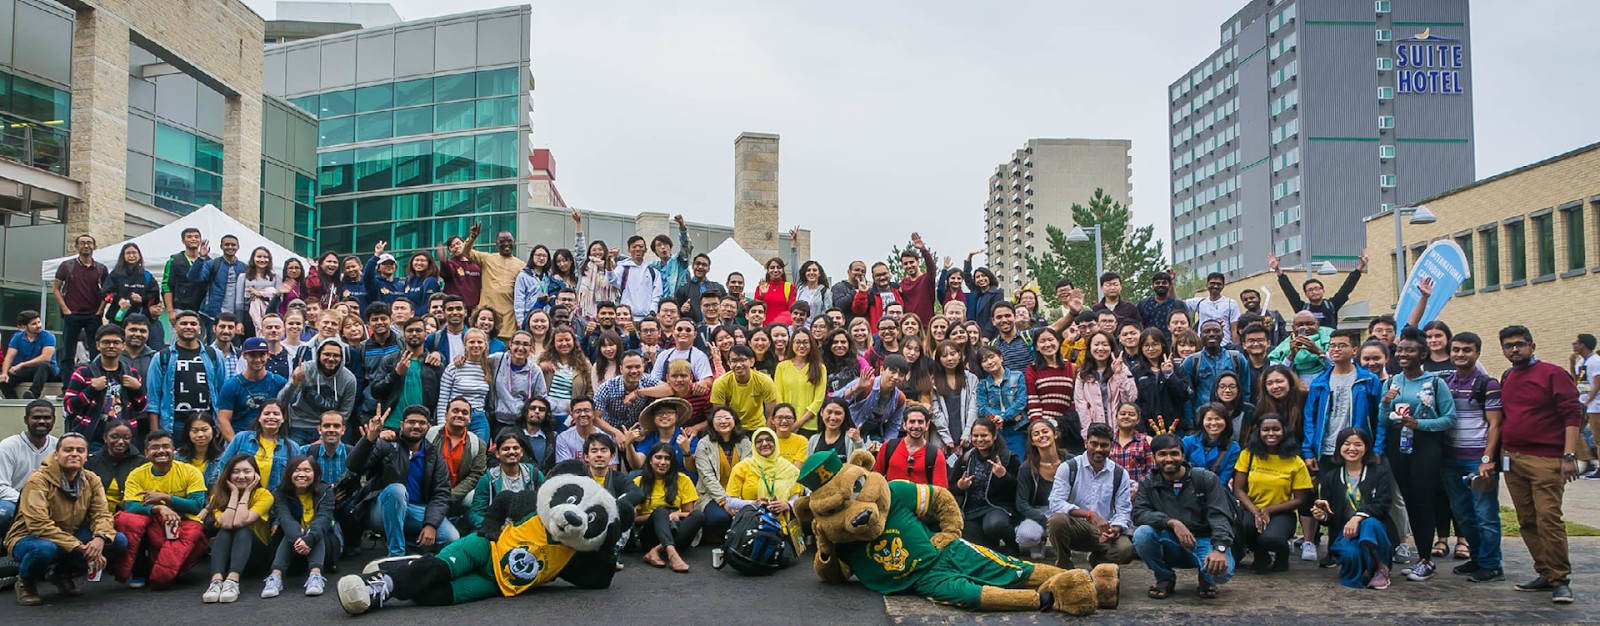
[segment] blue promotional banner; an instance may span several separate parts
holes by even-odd
[[[1420,299],[1419,282],[1424,278],[1431,278],[1434,284],[1431,296],[1419,322],[1419,326],[1437,319],[1443,309],[1464,282],[1472,275],[1466,255],[1460,246],[1451,240],[1440,240],[1432,243],[1427,247],[1411,269],[1394,314],[1400,324],[1404,325]]]

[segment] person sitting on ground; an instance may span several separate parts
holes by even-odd
[[[925,405],[912,405],[905,410],[903,437],[887,441],[877,453],[873,470],[889,480],[906,480],[918,484],[949,488],[949,478],[946,461],[942,451],[928,441],[928,422],[932,412]]]
[[[808,454],[808,440],[803,436],[796,434],[798,420],[796,407],[787,403],[780,403],[775,407],[770,422],[770,428],[774,430],[779,448],[779,455],[788,460],[797,468],[803,464]]]
[[[1028,443],[1017,479],[1016,509],[1021,520],[1016,527],[1016,544],[1023,554],[1037,561],[1043,557],[1045,535],[1049,516],[1049,498],[1055,477],[1062,462],[1064,452],[1058,447],[1059,435],[1053,423],[1049,420],[1040,419],[1030,423],[1027,431]]]
[[[1002,542],[1012,544],[1005,552],[1015,553],[1015,524],[1016,480],[1020,464],[1018,458],[1007,449],[993,422],[979,420],[970,425],[971,448],[959,458],[949,472],[951,479],[949,489],[961,504],[965,520],[964,540],[995,550],[1002,550]]]
[[[1391,579],[1392,544],[1390,540],[1390,509],[1393,503],[1394,483],[1389,468],[1376,456],[1372,435],[1362,428],[1346,427],[1337,432],[1338,454],[1344,465],[1325,468],[1319,480],[1321,498],[1313,502],[1312,515],[1318,522],[1328,526],[1333,537],[1329,552],[1340,567],[1340,584],[1352,588],[1387,589]]]
[[[1150,437],[1140,429],[1142,420],[1138,405],[1132,402],[1123,402],[1116,407],[1113,425],[1114,435],[1111,457],[1117,464],[1128,472],[1136,492],[1138,483],[1153,470],[1153,462],[1149,445]],[[1166,425],[1160,425],[1161,430],[1166,430]]]
[[[1294,531],[1297,512],[1313,487],[1306,465],[1299,457],[1297,443],[1288,435],[1282,418],[1273,412],[1260,416],[1255,434],[1235,465],[1233,492],[1240,501],[1245,517],[1243,545],[1255,555],[1251,573],[1263,574],[1269,571],[1287,571],[1289,567],[1289,540]]]
[[[264,485],[269,491],[276,489],[284,474],[287,460],[302,453],[299,445],[286,435],[284,406],[277,400],[266,400],[259,408],[259,413],[253,430],[237,432],[224,451],[222,458],[231,459],[236,455],[247,455],[253,458],[257,464],[257,470],[264,478]]]
[[[1137,491],[1131,518],[1136,527],[1132,542],[1139,557],[1152,571],[1156,582],[1147,592],[1151,599],[1167,599],[1176,585],[1176,568],[1195,568],[1199,571],[1198,594],[1201,599],[1216,599],[1219,587],[1233,577],[1234,563],[1230,550],[1235,541],[1232,532],[1234,522],[1232,497],[1214,474],[1202,468],[1189,466],[1185,460],[1180,439],[1170,433],[1155,437],[1151,445],[1158,471],[1151,473]]]
[[[20,489],[18,514],[4,538],[4,546],[18,564],[18,578],[15,584],[17,603],[22,606],[43,605],[38,588],[41,579],[48,579],[64,597],[83,594],[75,579],[91,570],[103,571],[108,559],[117,558],[127,547],[127,539],[115,531],[112,510],[99,477],[83,469],[88,454],[88,442],[81,434],[67,433],[56,442],[52,459],[30,475]]]
[[[200,471],[207,490],[216,482],[222,470],[224,446],[208,414],[196,411],[188,413],[180,422],[179,429],[175,434],[176,460],[193,466]]]
[[[472,504],[467,519],[471,527],[479,530],[491,504],[502,493],[516,493],[537,490],[544,480],[543,473],[532,463],[525,461],[523,439],[514,432],[507,430],[500,433],[494,441],[494,455],[498,463],[482,474],[472,492]]]
[[[724,508],[728,494],[726,489],[734,468],[754,453],[749,436],[740,423],[734,410],[725,406],[717,406],[712,409],[710,428],[697,444],[694,455],[698,476],[696,487],[698,495],[697,509],[704,511],[706,519],[703,542],[717,543],[731,525],[731,514]]]
[[[436,451],[448,472],[451,497],[449,517],[453,520],[458,520],[466,515],[472,503],[471,496],[488,464],[487,446],[469,426],[474,417],[472,406],[467,398],[457,396],[449,400],[444,415],[444,424],[431,426],[424,437],[431,448]]]
[[[335,500],[333,490],[323,482],[320,465],[309,456],[301,455],[289,460],[287,477],[274,492],[272,518],[281,535],[271,567],[271,572],[265,581],[261,598],[277,597],[282,591],[284,573],[296,557],[304,558],[309,571],[303,593],[308,597],[321,596],[328,582],[322,573],[325,563],[338,557],[339,551],[339,534],[334,527]]]
[[[195,565],[205,554],[208,544],[202,525],[198,521],[207,491],[202,474],[192,465],[175,461],[173,439],[167,431],[155,430],[146,437],[146,457],[150,462],[132,470],[125,481],[125,509],[114,515],[116,530],[127,538],[129,548],[107,568],[115,579],[133,588],[151,587],[156,590],[166,589],[180,576]]]
[[[1225,484],[1231,480],[1241,449],[1233,430],[1233,422],[1229,418],[1226,405],[1214,402],[1201,406],[1198,412],[1199,431],[1182,439],[1187,462],[1197,467],[1202,467],[1215,474]]]
[[[362,436],[346,461],[349,470],[368,477],[364,498],[373,500],[367,520],[368,528],[383,533],[388,555],[394,557],[405,555],[408,538],[414,538],[414,545],[424,550],[453,541],[460,537],[455,527],[446,517],[451,500],[449,472],[439,453],[424,437],[433,413],[425,407],[413,405],[405,408],[398,433],[384,437],[383,424],[390,410],[379,411],[362,429]]]
[[[648,464],[635,482],[646,495],[644,501],[636,510],[635,521],[645,553],[643,561],[654,567],[670,567],[674,572],[687,573],[691,568],[681,555],[704,524],[705,516],[703,512],[695,510],[694,505],[698,498],[693,481],[683,473],[671,444],[662,442],[654,445],[647,454]]]
[[[589,470],[591,477],[607,491],[617,498],[619,519],[625,520],[634,518],[634,512],[644,501],[645,495],[635,482],[617,469],[616,457],[618,452],[615,442],[606,434],[598,432],[590,435],[582,445],[583,453],[578,458]],[[632,525],[628,525],[622,532],[618,540],[618,553],[632,538]],[[619,556],[616,566],[617,571],[624,569]]]
[[[1131,512],[1135,487],[1126,470],[1110,459],[1114,436],[1109,426],[1102,424],[1090,425],[1085,440],[1085,453],[1067,461],[1055,473],[1050,492],[1048,534],[1057,555],[1055,564],[1065,569],[1073,569],[1072,550],[1088,552],[1092,565],[1109,562],[1124,565],[1133,561],[1134,549],[1127,530],[1132,526]]]
[[[24,428],[22,432],[0,440],[0,537],[4,537],[17,513],[20,499],[20,490],[27,480],[55,450],[57,438],[51,434],[56,423],[55,405],[48,400],[38,399],[29,402],[24,411]]]
[[[146,459],[133,445],[134,436],[132,423],[120,419],[108,422],[103,430],[104,440],[101,450],[88,457],[82,468],[95,474],[103,486],[108,505],[112,511],[122,510],[126,479],[132,470],[147,463]]]
[[[807,456],[821,450],[832,450],[845,462],[856,449],[867,449],[867,444],[862,439],[859,431],[850,417],[848,404],[838,398],[828,398],[823,402],[819,415],[819,432],[809,438],[807,449]]]
[[[747,506],[760,507],[777,517],[794,551],[803,551],[805,545],[801,533],[801,525],[794,515],[792,507],[794,500],[802,491],[798,484],[799,468],[781,455],[779,448],[778,435],[773,429],[762,427],[753,434],[753,454],[744,458],[733,469],[727,485],[727,494],[723,505],[724,511],[731,517]]]
[[[266,550],[271,534],[269,519],[274,500],[270,491],[263,486],[256,459],[245,454],[229,457],[221,478],[210,492],[206,511],[202,513],[202,521],[217,529],[211,547],[212,577],[202,598],[205,603],[232,603],[239,598],[241,573],[248,564],[252,553],[258,550]]]

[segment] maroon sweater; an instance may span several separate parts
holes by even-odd
[[[1566,427],[1581,427],[1585,409],[1578,401],[1577,388],[1570,374],[1560,366],[1542,361],[1536,361],[1525,367],[1508,369],[1501,378],[1501,398],[1504,414],[1501,430],[1501,444],[1504,451],[1550,458],[1560,457],[1565,452]]]
[[[924,325],[928,325],[934,314],[935,284],[937,278],[933,256],[930,251],[925,248],[920,250],[924,264],[923,271],[914,279],[902,279],[899,284],[899,291],[903,305],[908,313],[916,315]]]

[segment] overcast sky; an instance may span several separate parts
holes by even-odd
[[[1155,225],[1161,239],[1169,232],[1167,86],[1216,48],[1220,23],[1243,5],[1244,1],[1071,2],[1051,1],[695,2],[565,0],[533,3],[534,143],[554,150],[558,186],[569,205],[606,212],[679,211],[691,220],[727,224],[732,220],[733,141],[743,130],[781,134],[780,208],[784,230],[796,223],[813,230],[814,254],[832,271],[854,258],[879,258],[917,229],[938,252],[958,255],[982,245],[982,212],[988,175],[1029,138],[1072,137],[1132,139],[1134,219]],[[1478,0],[1471,15],[1477,170],[1481,179],[1600,139],[1600,118],[1592,110],[1600,95],[1590,42],[1600,18],[1600,3],[1583,0]],[[392,3],[407,20],[499,6],[506,0],[401,0]],[[275,14],[269,0],[245,0],[268,20]]]

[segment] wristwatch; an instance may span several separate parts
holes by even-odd
[[[1488,464],[1493,463],[1493,459],[1490,455],[1485,455],[1480,458],[1480,463],[1484,464]]]
[[[1224,545],[1213,546],[1215,551],[1221,553],[1226,554],[1228,550],[1228,546]]]
[[[1576,454],[1572,453],[1565,453],[1561,458],[1563,462],[1570,461],[1576,461],[1577,459]]]

